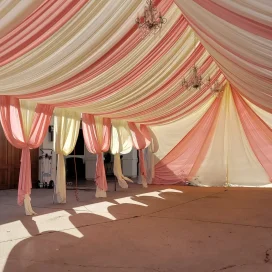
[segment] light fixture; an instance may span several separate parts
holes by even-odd
[[[167,22],[166,18],[162,17],[161,13],[157,11],[157,9],[154,5],[153,1],[151,0],[146,0],[147,6],[145,6],[144,13],[143,17],[139,18],[139,17],[135,20],[138,25],[139,30],[142,32],[143,38],[151,34],[155,34],[156,33],[161,29],[163,24]]]
[[[210,84],[210,78],[207,79],[209,80],[203,81],[203,80],[201,75],[198,70],[198,68],[196,64],[196,60],[195,59],[195,63],[192,68],[191,73],[187,78],[184,77],[181,82],[182,86],[184,86],[188,89],[194,88],[193,89],[197,90],[201,89],[201,87],[205,86],[208,84]],[[194,50],[196,47],[196,38],[194,33]]]
[[[217,96],[221,95],[221,94],[223,91],[222,85],[221,87],[219,83],[217,79],[210,89],[210,91],[211,91],[213,95]]]
[[[192,73],[189,77],[188,79],[184,78],[183,78],[182,82],[182,86],[186,86],[184,87],[189,88],[199,89],[201,87],[202,83],[202,76],[198,74],[198,69],[196,65],[194,65],[192,69]]]

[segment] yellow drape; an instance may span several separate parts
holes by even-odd
[[[64,157],[71,153],[75,146],[78,136],[80,125],[80,114],[75,112],[69,111],[63,109],[59,109],[55,111],[54,122],[54,150],[58,155],[57,172],[55,188],[55,191],[57,198],[58,203],[66,203],[66,173]]]

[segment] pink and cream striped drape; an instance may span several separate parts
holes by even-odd
[[[139,149],[139,157],[140,173],[143,180],[142,181],[144,186],[146,186],[145,181],[146,183],[147,174],[145,165],[144,156],[143,150],[150,145],[151,137],[147,128],[143,125],[140,126],[140,130],[136,125],[136,124],[132,122],[128,122],[128,124],[131,134],[133,145],[138,151]]]
[[[253,151],[259,161],[269,176],[271,182],[272,180],[272,129],[255,113],[239,94],[234,88],[233,92],[233,96],[239,117],[248,140]]]
[[[86,146],[89,152],[94,153],[92,154],[97,154],[96,173],[96,183],[99,188],[105,192],[106,192],[108,188],[107,183],[105,172],[103,157],[103,152],[108,151],[110,146],[111,132],[111,120],[108,118],[103,118],[103,124],[102,139],[99,137],[94,116],[90,114],[82,114],[82,124],[83,134]]]
[[[195,174],[199,168],[205,156],[211,142],[217,119],[220,107],[221,97],[218,97],[197,124],[166,156],[160,161],[156,164],[155,169],[155,177],[153,181],[154,184],[173,184],[187,181],[194,177]]]
[[[33,121],[29,135],[25,135],[23,125],[21,113],[19,100],[17,98],[6,96],[0,96],[0,117],[1,123],[3,127],[4,132],[9,142],[14,146],[18,148],[22,149],[21,162],[18,190],[18,204],[22,205],[24,200],[25,194],[30,195],[31,193],[32,182],[31,177],[31,170],[30,149],[37,148],[41,145],[47,132],[48,126],[49,126],[54,107],[50,105],[42,105],[38,104],[35,110]]]
[[[47,0],[27,18],[19,25],[0,40],[0,66],[5,65],[36,47],[52,35],[74,16],[89,0],[72,1],[60,0],[57,1],[53,0]]]

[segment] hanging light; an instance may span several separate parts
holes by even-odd
[[[195,89],[199,89],[201,87],[202,83],[202,76],[198,74],[198,69],[196,65],[194,65],[192,69],[192,73],[189,77],[189,79],[183,78],[182,82],[182,86],[185,86],[187,88],[191,88],[191,87]]]
[[[145,5],[144,14],[142,18],[137,17],[136,22],[138,25],[139,30],[143,33],[143,37],[149,36],[148,35],[157,33],[162,27],[162,25],[166,23],[167,22],[166,18],[162,17],[161,13],[157,11],[157,9],[154,5],[153,1],[152,0],[148,0],[146,1],[147,5],[146,7]]]
[[[182,80],[181,84],[187,88],[191,89],[192,88],[196,90],[198,90],[202,87],[208,84],[210,84],[210,79],[209,77],[207,81],[203,81],[202,77],[198,70],[198,68],[195,60],[195,63],[192,68],[191,73],[187,79],[184,77]],[[196,48],[196,38],[194,33],[194,48]]]
[[[221,94],[223,91],[223,89],[220,85],[217,79],[210,89],[210,91],[211,91],[213,95],[217,96],[221,95]]]

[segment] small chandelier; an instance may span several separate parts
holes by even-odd
[[[220,85],[217,79],[215,82],[210,89],[210,90],[214,96],[218,96],[222,94],[223,90],[223,89]]]
[[[147,6],[145,6],[144,12],[144,16],[141,18],[138,17],[136,20],[136,24],[138,24],[138,28],[142,31],[143,37],[149,36],[148,35],[157,33],[162,27],[162,25],[166,23],[167,22],[166,18],[162,17],[161,13],[157,11],[157,9],[154,5],[152,0],[146,0]]]
[[[187,80],[185,77],[182,80],[181,84],[186,87],[186,89],[190,88],[189,89],[193,88],[193,89],[197,90],[201,89],[202,86],[207,86],[205,85],[210,84],[210,79],[209,77],[207,81],[203,81],[201,74],[199,74],[198,68],[195,61],[195,63],[192,68],[191,73],[191,74]],[[194,33],[194,48],[196,48],[196,38]]]
[[[194,65],[192,69],[192,74],[187,81],[186,77],[185,79],[184,77],[182,81],[182,86],[185,86],[187,88],[191,88],[191,87],[195,89],[199,89],[201,87],[202,83],[202,76],[198,74],[198,69],[196,65]]]

